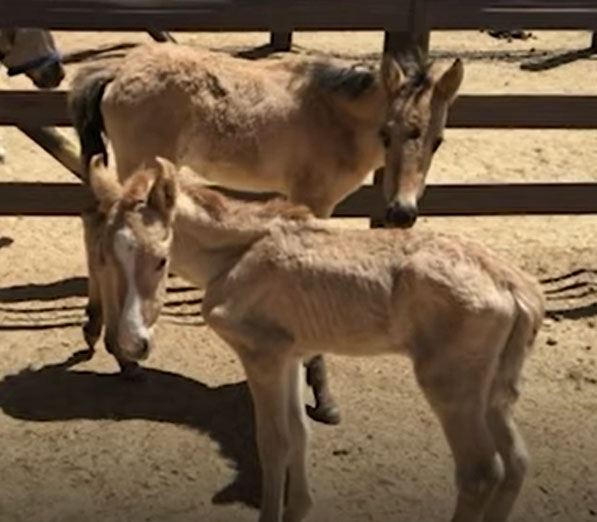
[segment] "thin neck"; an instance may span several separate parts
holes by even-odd
[[[172,270],[201,287],[206,287],[209,283],[235,264],[238,259],[252,243],[268,232],[265,226],[261,229],[256,228],[244,230],[229,225],[229,220],[215,218],[189,195],[182,190],[177,199],[177,206],[174,227],[174,239],[172,249]]]

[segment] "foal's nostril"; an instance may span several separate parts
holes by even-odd
[[[144,358],[148,355],[149,351],[149,340],[144,338],[139,341],[139,356],[143,358]]]
[[[418,215],[416,207],[404,207],[397,204],[393,204],[388,207],[386,214],[386,222],[388,225],[402,228],[408,228],[414,225]]]

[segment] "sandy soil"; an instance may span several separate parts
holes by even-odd
[[[0,522],[36,521],[40,522],[255,521],[259,476],[252,435],[251,406],[236,357],[201,323],[199,293],[180,280],[171,281],[168,303],[158,331],[158,348],[147,363],[148,380],[140,384],[123,383],[114,376],[115,362],[101,350],[92,361],[83,361],[76,353],[84,348],[80,328],[84,307],[85,271],[80,222],[72,218],[0,218]],[[548,285],[550,314],[527,366],[517,416],[535,461],[513,519],[521,521],[590,522],[597,517],[597,217],[422,218],[420,228],[457,230],[495,248],[542,278],[564,278]],[[436,421],[416,388],[408,361],[399,358],[345,359],[331,357],[330,366],[333,387],[343,409],[344,423],[334,428],[313,424],[310,476],[317,501],[310,522],[357,521],[447,520],[453,503],[452,462]],[[597,176],[597,131],[480,131],[448,130],[446,144],[437,156],[429,181],[595,180]],[[596,93],[594,62],[587,59],[538,74],[519,70],[520,61],[541,52],[587,47],[588,33],[537,33],[531,41],[506,43],[475,32],[433,34],[432,48],[441,59],[464,55],[467,71],[464,92]],[[72,181],[71,175],[13,129],[1,128],[0,135],[7,150],[6,164],[0,166],[0,179]],[[299,53],[331,53],[360,60],[369,59],[381,46],[380,34],[305,34],[295,37]],[[144,34],[57,33],[59,45],[65,51],[118,42],[148,41]],[[198,45],[235,49],[263,43],[267,35],[177,35]],[[27,80],[0,78],[0,86],[30,88]],[[367,226],[362,220],[344,220],[340,226]]]

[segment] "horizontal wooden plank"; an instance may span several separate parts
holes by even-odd
[[[150,26],[170,30],[240,30],[266,30],[279,31],[302,30],[348,30],[353,29],[402,30],[406,29],[408,8],[411,0],[368,0],[365,8],[361,0],[342,0],[341,4],[336,0],[121,0],[3,0],[0,4],[0,22],[6,26],[35,26],[55,29],[96,30],[143,30]]]
[[[58,126],[70,126],[71,122],[67,108],[67,91],[45,91],[27,90],[23,91],[11,90],[0,90],[0,125]]]
[[[584,129],[597,128],[597,96],[549,95],[463,95],[457,99],[450,113],[448,125],[452,127],[471,128],[566,128]],[[69,126],[70,122],[66,107],[66,91],[36,91],[0,91],[0,125],[56,126]]]
[[[429,185],[420,205],[421,214],[432,216],[536,214],[597,214],[597,183],[537,183],[533,184],[473,184]],[[73,183],[0,183],[0,215],[50,216],[77,215],[92,202],[89,192],[84,185]],[[369,217],[385,206],[379,189],[370,185],[363,187],[349,197],[338,206],[334,215],[338,217]],[[227,194],[246,199],[263,199],[271,196],[242,193],[224,190]]]
[[[0,4],[0,23],[6,26],[41,26],[56,29],[95,30],[143,30],[149,26],[173,30],[269,30],[274,31],[309,30],[404,30],[409,19],[407,12],[411,0],[368,0],[365,6],[361,0],[273,0],[3,0]],[[501,0],[427,0],[430,27],[434,29],[475,29],[481,27],[508,29],[514,27],[532,29],[597,29],[597,6],[591,1],[558,0],[527,1]]]
[[[79,183],[34,183],[4,182],[0,185],[0,215],[21,215],[44,216],[79,215],[83,209],[90,208],[93,204],[93,199],[87,187]]]
[[[450,112],[448,123],[449,127],[472,128],[555,128],[586,129],[597,128],[597,96],[575,95],[461,95],[455,102]]]
[[[536,1],[528,0],[524,1],[510,0],[429,0],[428,22],[431,28],[438,30],[457,30],[481,28],[504,29],[516,28],[561,30],[576,29],[592,29],[597,28],[597,6],[593,1],[558,0],[548,1],[544,0]]]

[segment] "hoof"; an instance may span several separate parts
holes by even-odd
[[[338,425],[341,421],[341,415],[339,409],[336,405],[332,404],[333,405],[318,405],[317,407],[307,406],[307,412],[310,418],[318,422],[330,425]]]
[[[134,362],[128,362],[126,363],[120,363],[121,368],[120,375],[122,378],[128,381],[138,382],[143,381],[146,377],[141,366]]]
[[[102,324],[96,321],[89,319],[82,328],[83,332],[84,339],[87,345],[89,350],[93,352],[101,334],[101,330]]]
[[[92,359],[95,353],[95,351],[93,347],[88,347],[88,349],[87,350],[83,350],[80,352],[82,361],[88,361]]]

